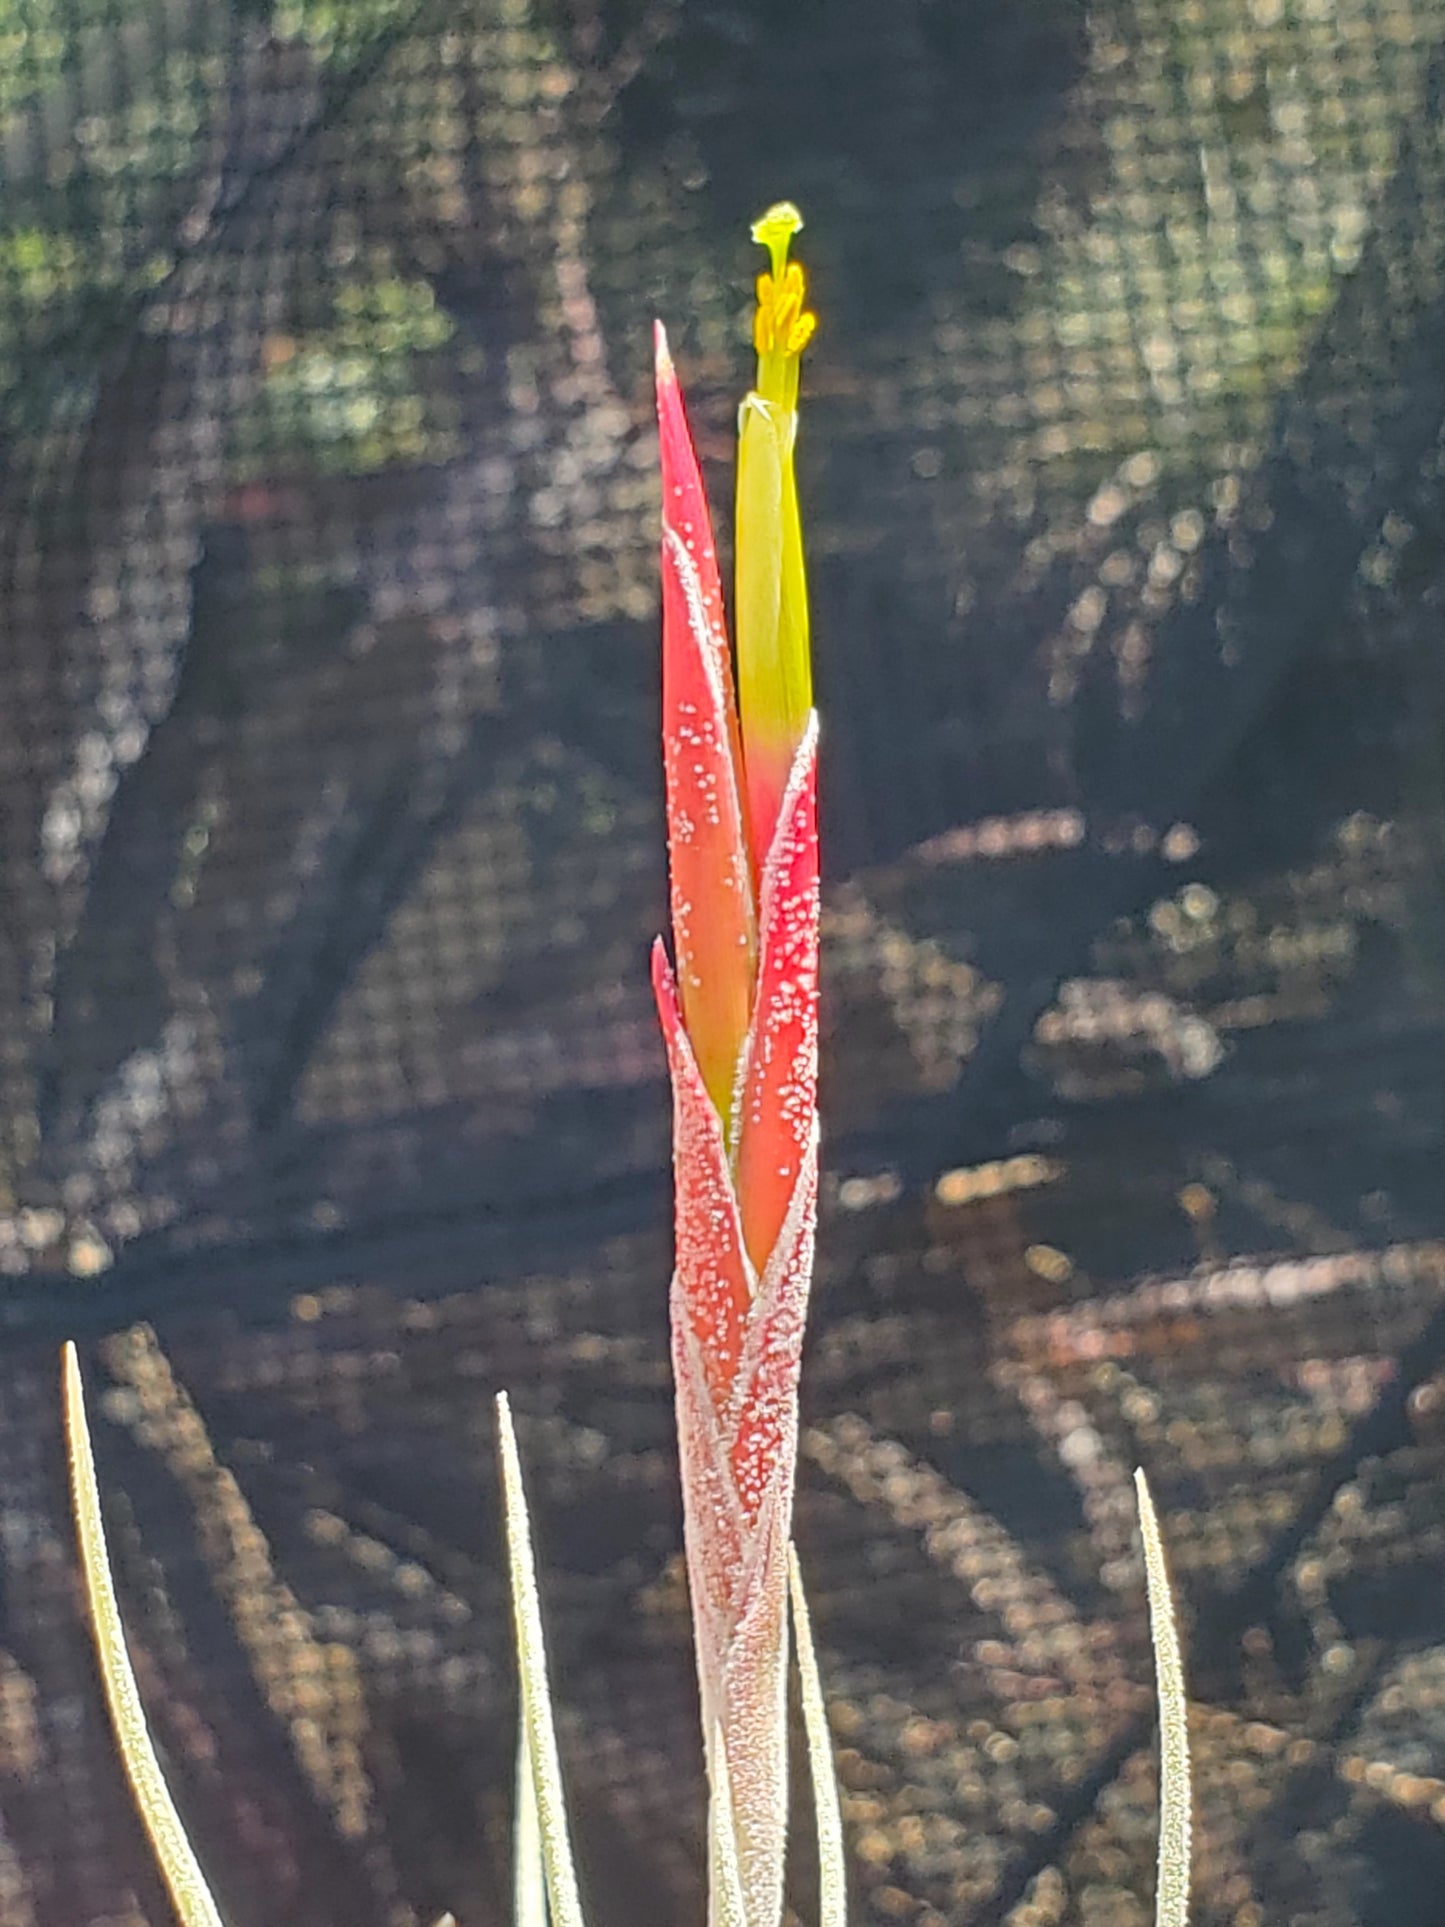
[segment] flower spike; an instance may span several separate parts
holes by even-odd
[[[736,529],[737,710],[707,505],[672,365],[659,330],[657,389],[663,478],[663,717],[676,975],[659,943],[652,971],[673,1086],[676,1249],[670,1313],[688,1569],[710,1789],[713,1927],[776,1927],[781,1916],[788,1785],[786,1691],[789,1650],[789,1546],[798,1425],[797,1386],[812,1265],[818,1168],[817,1069],[818,849],[816,815],[817,725],[812,706],[806,587],[793,463],[800,354],[813,330],[802,270],[787,254],[802,217],[785,202],[767,212],[752,230],[772,259],[758,286],[758,384],[742,405]]]

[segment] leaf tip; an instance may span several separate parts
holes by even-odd
[[[1157,1515],[1145,1474],[1139,1467],[1134,1478],[1144,1559],[1152,1644],[1154,1648],[1160,1741],[1160,1814],[1156,1911],[1156,1927],[1187,1927],[1192,1865],[1192,1774],[1189,1745],[1187,1699],[1173,1597]]]

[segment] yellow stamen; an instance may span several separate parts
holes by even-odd
[[[788,260],[790,238],[804,226],[800,212],[791,202],[776,203],[751,228],[752,239],[769,250],[772,270],[758,276],[754,342],[759,359],[757,391],[763,398],[791,410],[796,407],[799,357],[816,329],[816,315],[805,309],[806,283],[802,265]]]

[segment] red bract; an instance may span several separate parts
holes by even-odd
[[[745,662],[759,721],[740,727],[708,509],[674,371],[659,329],[657,380],[663,491],[663,720],[676,978],[658,941],[652,971],[673,1082],[677,1249],[670,1310],[688,1565],[712,1798],[710,1831],[731,1841],[747,1927],[775,1927],[781,1915],[787,1792],[788,1553],[797,1440],[797,1387],[813,1253],[817,1193],[818,855],[816,816],[817,725],[810,710],[794,729],[796,683],[772,699],[766,675]],[[753,462],[753,474],[776,475],[775,497],[754,483],[736,540],[761,552],[738,557],[753,579],[778,571],[778,632],[763,638],[771,659],[786,663],[805,604],[791,465],[796,418],[784,401],[752,393],[743,411],[783,459]],[[790,756],[783,785],[763,785],[774,822],[747,822],[748,754],[775,765],[781,742]],[[770,244],[797,226],[795,212],[782,208],[763,218]],[[789,268],[786,298],[801,303],[801,271]],[[784,286],[780,272],[759,284],[762,302]],[[759,387],[779,372],[761,361]]]
[[[720,1113],[726,1117],[732,1103],[737,1057],[747,1026],[755,961],[756,923],[742,810],[741,746],[719,578],[708,507],[663,329],[656,328],[656,382],[664,497],[661,566],[663,593],[663,741],[668,809],[672,923],[682,1002],[704,1080]]]

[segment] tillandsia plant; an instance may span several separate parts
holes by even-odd
[[[808,604],[794,460],[801,353],[815,331],[802,269],[788,254],[802,217],[780,202],[752,227],[771,262],[757,282],[757,378],[740,411],[734,546],[735,678],[707,500],[664,333],[656,328],[656,390],[662,469],[663,725],[674,960],[658,940],[651,967],[674,1093],[675,1252],[670,1310],[688,1575],[709,1789],[707,1835],[710,1927],[779,1927],[783,1912],[789,1780],[787,1690],[791,1624],[796,1643],[818,1844],[821,1927],[844,1927],[845,1885],[842,1832],[823,1698],[791,1530],[798,1424],[797,1391],[816,1222],[819,881],[816,809],[817,725],[812,705]],[[499,1396],[498,1418],[520,1706],[514,1848],[517,1927],[583,1927],[548,1685],[531,1534],[509,1404]],[[151,1744],[114,1598],[76,1355],[66,1347],[64,1383],[73,1503],[98,1658],[116,1743],[183,1927],[220,1927],[220,1917],[177,1815]],[[1157,1927],[1184,1927],[1188,1916],[1190,1784],[1183,1682],[1158,1523],[1141,1473],[1137,1488],[1159,1685],[1162,1780]]]
[[[658,941],[652,970],[673,1085],[676,1246],[671,1321],[688,1574],[710,1789],[709,1836],[712,1859],[736,1869],[741,1917],[749,1927],[772,1927],[781,1916],[787,1806],[788,1559],[796,1452],[798,1375],[813,1256],[818,1164],[817,1068],[819,881],[816,802],[817,722],[812,708],[808,608],[794,463],[800,354],[814,331],[801,267],[787,256],[801,216],[787,202],[771,208],[752,229],[772,258],[756,289],[757,381],[740,409],[735,544],[736,703],[709,512],[665,336],[658,327],[656,380],[662,466],[663,730],[676,974]]]
[[[653,983],[669,1060],[674,1102],[675,1263],[670,1312],[688,1575],[709,1787],[708,1838],[710,1917],[715,1927],[775,1927],[782,1914],[788,1800],[787,1695],[790,1596],[797,1619],[820,1845],[822,1912],[828,1927],[839,1927],[845,1911],[840,1822],[803,1598],[790,1543],[801,1351],[812,1266],[818,1175],[817,1071],[819,884],[816,800],[817,725],[812,703],[807,593],[794,465],[800,357],[814,330],[801,267],[787,257],[802,218],[790,203],[773,206],[751,230],[771,259],[757,286],[757,378],[740,411],[734,551],[738,702],[710,512],[665,334],[656,327],[656,393],[662,473],[662,720],[675,968],[660,938],[653,950]],[[543,1841],[563,1823],[539,1762],[551,1743],[532,1716],[524,1720]],[[510,1518],[517,1519],[520,1482],[502,1407]],[[550,1897],[554,1915],[571,1918],[576,1892],[569,1871]],[[530,1549],[514,1540],[519,1597],[531,1600]],[[518,1611],[519,1649],[535,1648],[526,1614]]]

